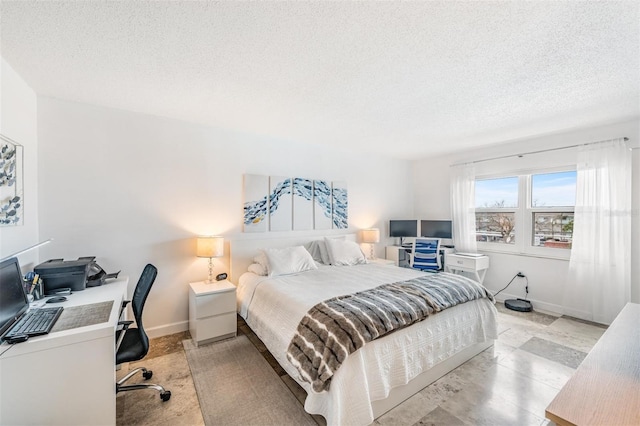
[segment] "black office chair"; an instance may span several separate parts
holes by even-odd
[[[151,264],[147,264],[144,269],[134,291],[134,294],[131,302],[137,328],[131,328],[132,321],[120,321],[119,325],[123,327],[118,332],[116,336],[117,340],[116,351],[116,364],[137,361],[145,357],[149,349],[149,340],[144,330],[142,322],[142,314],[144,305],[148,295],[157,275],[157,268]],[[141,370],[145,380],[152,378],[153,372],[143,367],[140,367],[133,370],[116,383],[116,393],[120,392],[143,389],[155,389],[159,391],[162,401],[168,401],[171,396],[171,392],[156,384],[138,384],[124,385],[123,383]],[[122,306],[122,310],[126,307],[129,301],[125,301]]]

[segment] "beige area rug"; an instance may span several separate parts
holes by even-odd
[[[302,425],[316,426],[316,422],[303,408],[265,359],[260,354],[246,336],[241,335],[236,338],[197,347],[189,340],[184,340],[183,344],[197,393],[203,417],[206,425]]]
[[[203,425],[204,421],[199,408],[196,390],[192,381],[186,356],[183,350],[154,358],[146,357],[141,361],[123,364],[123,368],[116,372],[118,380],[138,366],[143,366],[153,371],[153,377],[145,382],[140,372],[126,384],[143,383],[153,383],[161,385],[172,392],[171,400],[162,403],[157,390],[142,390],[118,393],[116,399],[116,426],[146,426],[183,425],[196,426]]]

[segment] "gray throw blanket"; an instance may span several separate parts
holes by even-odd
[[[357,293],[333,298],[315,305],[302,319],[288,347],[287,358],[297,369],[303,379],[311,384],[314,391],[321,392],[329,389],[331,379],[347,356],[369,342],[384,335],[422,320],[432,314],[458,304],[485,297],[493,301],[493,296],[482,285],[465,277],[451,274],[429,274],[411,280],[384,285]]]

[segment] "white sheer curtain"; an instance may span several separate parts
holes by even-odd
[[[450,185],[452,217],[453,225],[453,239],[457,251],[476,253],[477,249],[475,223],[475,170],[473,164],[451,165],[451,181]]]
[[[578,154],[577,171],[577,188],[572,249],[568,276],[565,287],[563,304],[566,314],[606,324],[610,324],[626,303],[630,301],[631,285],[630,271],[631,265],[631,155],[622,138],[581,147]]]

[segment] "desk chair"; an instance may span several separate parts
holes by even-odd
[[[120,321],[119,324],[123,328],[117,332],[117,336],[116,365],[125,362],[130,362],[139,360],[145,357],[149,349],[149,340],[144,330],[142,322],[142,314],[144,305],[148,295],[157,275],[157,268],[151,264],[147,264],[144,269],[140,278],[136,286],[132,300],[132,307],[137,327],[133,328],[130,327],[133,321]],[[156,384],[138,384],[124,385],[126,381],[141,370],[145,380],[151,379],[153,372],[143,367],[138,367],[130,372],[124,377],[116,383],[116,393],[126,391],[145,389],[155,389],[159,391],[162,401],[168,401],[171,396],[171,392]],[[123,309],[129,302],[129,301],[123,302]]]
[[[412,253],[410,259],[410,266],[413,268],[425,271],[427,270],[432,271],[437,271],[441,269],[441,264],[439,252],[440,252],[440,244],[441,240],[438,238],[416,238],[413,243],[412,248]]]

